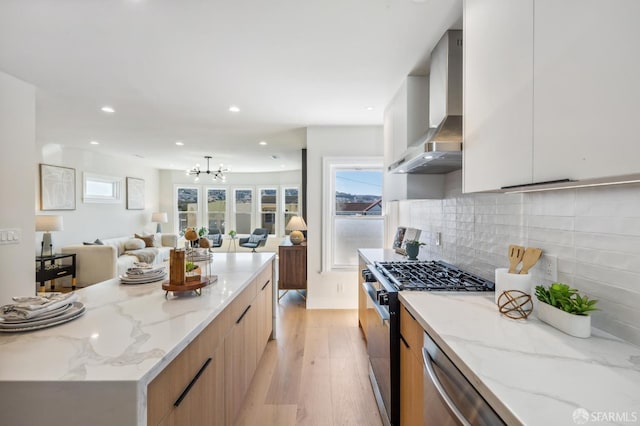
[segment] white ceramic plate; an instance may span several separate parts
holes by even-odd
[[[34,321],[28,324],[12,324],[0,323],[0,332],[19,332],[36,330],[46,328],[65,323],[79,317],[85,312],[85,308],[83,304],[79,302],[74,302],[71,307],[67,311],[60,315],[55,317]]]
[[[155,275],[148,277],[132,279],[124,276],[120,276],[121,284],[127,284],[129,285],[150,283],[160,281],[166,278],[168,274],[164,273],[159,275]]]

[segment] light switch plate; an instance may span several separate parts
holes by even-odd
[[[16,244],[20,243],[21,237],[21,230],[15,228],[13,229],[0,229],[0,244],[4,245],[11,244]]]

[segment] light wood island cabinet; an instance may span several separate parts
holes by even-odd
[[[420,426],[424,424],[424,387],[423,372],[422,349],[424,342],[423,334],[424,330],[404,305],[401,305],[400,312],[400,332],[401,336],[400,347],[400,413],[401,425],[412,426]]]
[[[148,386],[147,410],[147,425],[176,425],[231,425],[236,418],[267,342],[272,333],[273,298],[272,287],[273,270],[270,264],[217,316]]]

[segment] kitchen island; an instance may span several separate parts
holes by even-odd
[[[160,282],[137,285],[123,285],[116,278],[77,291],[78,300],[86,305],[86,313],[79,318],[63,325],[32,332],[0,335],[0,423],[15,425],[147,425],[147,394],[149,385],[176,361],[180,361],[181,355],[207,331],[207,340],[215,340],[221,343],[223,355],[244,348],[247,338],[231,338],[253,305],[253,314],[268,316],[269,321],[255,319],[258,329],[271,334],[273,321],[272,306],[275,295],[272,284],[274,253],[216,253],[213,257],[211,273],[218,276],[218,281],[202,289],[202,295],[165,296]],[[241,366],[229,365],[222,369],[232,388],[224,388],[237,396],[232,409],[225,408],[228,419],[233,417],[245,390],[234,387],[239,381],[228,375],[240,369],[244,374],[242,382],[250,381],[251,376]],[[245,364],[254,368],[263,348],[255,348],[252,341],[253,360],[247,360]],[[211,325],[223,322],[212,331],[221,330],[228,335],[210,337]],[[254,303],[261,291],[268,292],[268,301]],[[244,312],[236,299],[251,304]],[[259,339],[254,326],[249,334],[254,340]],[[224,413],[217,413],[220,419],[225,419]],[[236,319],[238,309],[243,317]]]

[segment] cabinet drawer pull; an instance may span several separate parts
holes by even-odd
[[[204,371],[208,366],[213,359],[209,357],[204,364],[200,369],[175,402],[173,406],[178,407],[187,395],[191,389],[200,377]]]
[[[238,324],[242,321],[243,317],[244,317],[251,307],[253,305],[249,305],[244,311],[241,315],[236,322],[236,324]]]
[[[265,289],[270,282],[270,280],[267,280],[266,282],[261,289],[261,291]]]
[[[408,343],[406,341],[402,335],[400,335],[400,338],[402,342],[405,346],[406,348],[410,349],[410,347]]]
[[[67,273],[67,271],[61,271],[56,274],[58,276],[63,275]]]

